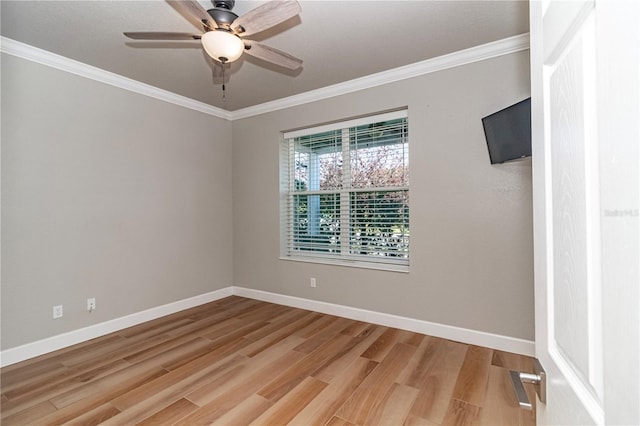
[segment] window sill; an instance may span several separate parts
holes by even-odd
[[[409,273],[409,265],[388,264],[355,260],[328,258],[297,256],[281,256],[279,260],[312,263],[314,263],[335,266],[339,266],[359,268],[379,270],[404,273]]]

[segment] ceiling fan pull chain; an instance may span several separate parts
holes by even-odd
[[[225,66],[226,62],[223,57],[222,59],[221,57],[222,75],[222,97],[223,101],[226,100],[226,96],[225,77]]]

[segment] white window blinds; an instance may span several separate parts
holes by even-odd
[[[409,258],[409,162],[407,112],[403,110],[284,134],[282,150],[281,226],[282,256],[301,259],[346,261],[352,263],[381,264],[407,266]]]

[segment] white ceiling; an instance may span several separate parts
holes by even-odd
[[[294,55],[304,61],[302,70],[295,72],[282,69],[246,55],[231,65],[231,74],[227,84],[226,100],[222,99],[219,70],[201,49],[199,41],[173,42],[135,42],[124,37],[123,31],[162,31],[199,32],[165,1],[115,1],[111,0],[59,1],[1,0],[1,29],[3,36],[230,111],[237,110],[414,63],[449,53],[528,32],[528,0],[505,1],[457,0],[433,1],[301,0],[302,14],[274,28],[251,38]],[[237,0],[234,11],[239,15],[265,2]],[[206,9],[213,7],[208,0],[199,0]]]

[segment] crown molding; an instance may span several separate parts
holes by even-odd
[[[233,111],[231,115],[233,120],[249,117],[283,109],[321,100],[374,87],[439,71],[463,65],[529,49],[529,32],[519,35],[455,52],[408,65],[314,90],[250,107]]]
[[[333,85],[234,111],[228,111],[107,71],[1,36],[0,51],[18,57],[111,85],[157,99],[195,110],[210,115],[232,121],[292,107],[403,80],[463,65],[529,49],[529,32],[504,39],[408,65]]]
[[[122,76],[51,52],[5,37],[0,37],[0,52],[34,62],[106,84],[156,99],[194,110],[223,119],[231,120],[232,116],[230,112],[199,101]]]

